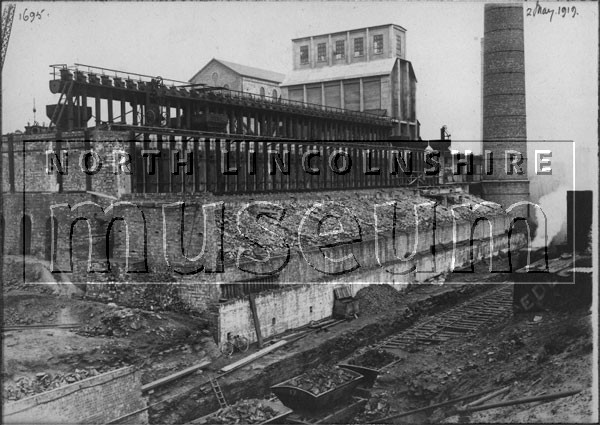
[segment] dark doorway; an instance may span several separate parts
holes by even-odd
[[[46,252],[45,257],[46,261],[52,261],[52,253],[54,253],[54,259],[56,259],[57,248],[58,236],[58,223],[55,217],[49,217],[46,223]]]
[[[30,217],[28,215],[24,215],[22,219],[21,230],[21,235],[22,251],[23,255],[30,255],[31,253],[32,226],[32,222]]]

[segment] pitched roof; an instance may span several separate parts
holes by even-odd
[[[242,76],[243,76],[280,83],[284,80],[285,76],[286,75],[276,72],[248,66],[215,58],[210,61],[191,78],[190,82],[196,78],[210,63],[217,62]]]
[[[368,62],[362,62],[346,65],[338,65],[292,71],[285,79],[281,85],[287,86],[317,82],[321,82],[380,75],[391,73],[397,58],[385,58],[387,59],[376,60]]]

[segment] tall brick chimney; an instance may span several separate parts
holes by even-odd
[[[483,74],[483,150],[492,152],[493,156],[492,168],[488,174],[484,173],[482,184],[483,198],[500,204],[506,209],[517,202],[529,200],[529,183],[527,175],[526,110],[523,16],[523,9],[521,4],[486,4],[484,11]],[[517,160],[522,154],[521,174],[511,167],[507,174],[506,161]],[[528,217],[528,208],[524,207],[514,210],[522,217]]]

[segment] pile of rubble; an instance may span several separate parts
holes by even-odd
[[[359,355],[354,357],[347,362],[352,365],[356,365],[374,369],[378,369],[384,366],[393,362],[398,359],[398,357],[383,349],[369,349]]]
[[[189,308],[182,300],[179,295],[179,287],[175,284],[170,284],[169,279],[162,283],[130,284],[126,279],[119,283],[113,283],[97,284],[87,291],[84,298],[90,300],[107,303],[114,302],[129,307],[152,311],[163,311],[165,310],[184,313],[189,313]]]
[[[92,367],[77,369],[73,373],[59,374],[50,374],[41,372],[36,374],[35,378],[21,377],[17,378],[14,385],[5,385],[3,393],[3,400],[14,401],[40,393],[80,381],[84,379],[104,373],[117,368],[113,368],[104,366],[97,368]]]
[[[247,399],[245,400],[241,400],[234,404],[225,408],[221,409],[209,418],[207,423],[214,424],[257,424],[265,422],[277,416],[279,413],[264,403],[264,400],[252,399]]]
[[[384,312],[395,312],[398,308],[404,304],[403,296],[391,286],[386,284],[375,284],[362,289],[357,293],[355,297],[359,302],[359,306],[361,315],[375,315]]]
[[[83,336],[112,336],[119,337],[128,336],[129,332],[140,330],[143,326],[143,320],[140,313],[129,309],[112,309],[102,315],[99,321],[96,325],[86,325],[77,330],[77,333]],[[90,313],[90,319],[94,319],[94,314]]]
[[[294,386],[309,392],[316,396],[317,395],[324,393],[353,380],[356,377],[343,369],[320,366],[319,367],[292,379],[288,383],[289,385]]]
[[[433,223],[452,223],[454,213],[462,219],[473,220],[483,214],[502,214],[500,205],[483,205],[475,212],[468,208],[461,208],[452,213],[449,207],[438,205],[435,212],[431,198],[421,196],[410,190],[400,188],[395,190],[369,191],[351,191],[343,193],[319,193],[319,197],[289,197],[285,200],[273,200],[269,203],[253,204],[238,217],[236,208],[226,208],[223,220],[223,239],[225,247],[236,247],[236,249],[225,249],[224,256],[226,261],[234,261],[237,257],[237,249],[242,248],[251,252],[257,251],[263,256],[270,255],[284,255],[288,248],[299,250],[298,241],[301,240],[304,247],[317,247],[323,245],[323,236],[327,235],[328,243],[347,241],[349,237],[369,237],[375,234],[375,218],[373,212],[373,195],[378,204],[383,205],[395,200],[395,206],[383,207],[377,215],[377,231],[388,232],[394,228],[399,231],[413,231],[418,222],[419,228],[430,229]],[[472,195],[463,194],[463,203],[480,205],[482,200]],[[238,222],[243,234],[238,231]],[[262,225],[256,227],[256,221]],[[418,212],[415,216],[415,206]]]
[[[389,415],[394,412],[391,408],[387,398],[389,396],[387,392],[381,392],[371,397],[365,405],[364,410],[358,418],[363,422],[377,418],[378,419]]]

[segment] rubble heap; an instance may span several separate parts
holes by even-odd
[[[375,284],[359,290],[355,297],[359,302],[359,306],[361,315],[374,315],[379,314],[384,311],[395,311],[403,305],[404,301],[403,296],[391,286],[386,284]]]
[[[279,414],[273,409],[264,403],[264,400],[254,399],[247,399],[239,401],[233,405],[221,409],[211,416],[208,423],[215,424],[255,424],[262,423],[275,417]]]
[[[370,349],[359,355],[351,359],[347,362],[352,365],[356,365],[366,367],[374,369],[378,369],[398,359],[398,357],[383,349]]]
[[[289,381],[288,384],[299,388],[309,392],[316,396],[320,394],[324,393],[353,380],[355,376],[344,370],[339,368],[332,368],[324,366],[320,366],[312,370]]]
[[[116,369],[117,368],[104,367],[94,368],[89,366],[88,368],[76,369],[74,372],[62,374],[58,373],[53,375],[48,373],[41,372],[36,374],[34,378],[20,377],[15,380],[15,385],[5,385],[3,395],[4,400],[14,401],[70,384]]]

